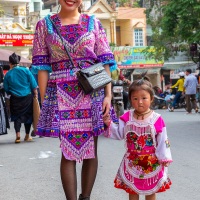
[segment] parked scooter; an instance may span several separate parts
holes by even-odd
[[[122,116],[120,115],[124,114],[124,110],[123,95],[123,81],[119,80],[112,80],[112,104],[117,115],[117,117]]]
[[[153,110],[166,108],[166,103],[165,99],[155,94],[154,97],[154,99],[151,105],[151,107]]]

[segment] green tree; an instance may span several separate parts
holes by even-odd
[[[0,4],[0,16],[1,18],[4,14],[3,6]]]
[[[110,4],[114,3],[112,2],[114,1],[117,5],[119,7],[140,7],[140,0],[108,0],[107,2]]]
[[[149,9],[146,10],[147,18],[147,24],[151,25],[153,34],[152,37],[152,44],[156,49],[155,59],[160,59],[164,56],[165,60],[174,55],[176,51],[180,51],[189,50],[190,44],[194,42],[200,44],[200,0],[149,0]]]

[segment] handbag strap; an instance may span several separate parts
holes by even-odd
[[[52,19],[51,18],[50,16],[49,18],[52,24],[56,30],[61,40],[65,50],[69,58],[72,65],[72,68],[70,69],[76,68],[71,56],[64,41],[62,36],[59,30],[55,24],[54,23]]]

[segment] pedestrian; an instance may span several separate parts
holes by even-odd
[[[186,99],[186,106],[187,114],[191,114],[192,110],[192,108],[194,109],[197,114],[198,110],[198,109],[196,101],[196,97],[198,82],[196,77],[192,74],[192,70],[190,69],[186,69],[186,73],[185,71],[186,77],[184,83]]]
[[[4,93],[3,82],[4,76],[2,67],[0,65],[0,135],[8,134],[7,133],[7,129],[10,128],[8,116],[7,109],[4,101],[5,91]]]
[[[122,189],[129,193],[129,200],[139,200],[139,195],[145,195],[146,200],[156,200],[156,193],[165,191],[165,190],[170,188],[171,182],[167,174],[167,167],[172,161],[170,149],[170,144],[167,135],[165,123],[161,115],[150,109],[151,102],[153,101],[154,91],[151,84],[148,80],[142,78],[134,81],[129,88],[129,99],[134,110],[130,110],[121,116],[119,120],[119,124],[113,123],[109,116],[104,116],[104,122],[107,126],[107,131],[104,136],[118,140],[125,139],[126,152],[120,166],[114,182],[116,188]]]
[[[177,87],[178,87],[177,91],[176,92],[175,97],[172,104],[172,108],[171,108],[170,112],[173,112],[176,105],[179,101],[181,97],[184,92],[184,80],[185,74],[184,72],[180,72],[179,75],[180,77],[176,83],[172,86],[171,85],[171,89],[173,89]]]
[[[9,57],[10,69],[6,74],[4,78],[4,86],[5,92],[9,95],[11,95],[10,99],[10,103],[11,121],[14,121],[14,127],[16,134],[16,138],[15,143],[21,143],[20,136],[21,123],[24,123],[25,129],[25,136],[24,141],[32,141],[32,139],[29,135],[32,122],[33,118],[33,97],[32,92],[34,92],[34,95],[37,96],[37,84],[33,76],[29,70],[25,67],[19,65],[20,60],[20,56],[19,56],[14,53],[10,56]]]
[[[85,95],[79,85],[76,74],[80,69],[80,65],[86,68],[90,66],[89,62],[101,62],[105,64],[104,66],[109,75],[116,67],[116,63],[108,43],[105,32],[99,20],[92,16],[80,13],[82,0],[73,2],[61,0],[59,2],[61,6],[59,13],[46,17],[38,22],[36,26],[36,30],[34,39],[32,67],[36,74],[38,70],[38,80],[42,105],[39,121],[36,134],[41,136],[52,137],[59,137],[62,154],[60,168],[61,179],[66,198],[69,200],[77,200],[77,192],[76,163],[83,161],[81,179],[81,192],[79,199],[89,200],[97,172],[98,163],[97,152],[97,144],[98,136],[104,133],[104,128],[103,117],[109,113],[111,105],[111,83],[104,88],[90,94]],[[57,30],[53,26],[52,21],[60,32],[76,67],[77,68],[73,68],[69,58],[64,48]],[[51,72],[49,76],[47,72]]]

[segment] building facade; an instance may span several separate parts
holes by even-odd
[[[0,0],[0,4],[3,11],[4,12],[0,18],[0,48],[2,49],[9,50],[15,52],[23,57],[28,58],[30,58],[31,50],[33,45],[34,31],[34,25],[30,23],[32,20],[30,14],[31,12],[40,11],[42,8],[42,2],[38,0]],[[37,20],[39,20],[39,17],[37,17]]]

